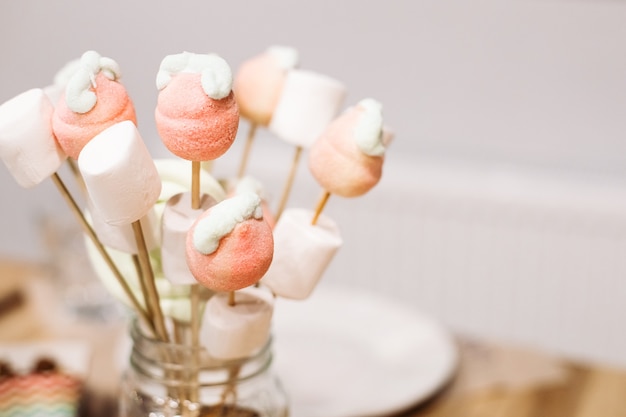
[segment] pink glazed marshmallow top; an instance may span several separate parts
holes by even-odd
[[[274,246],[272,230],[268,223],[262,218],[261,199],[254,193],[244,193],[224,200],[206,211],[198,218],[187,234],[186,249],[187,264],[192,274],[200,284],[215,291],[235,291],[252,285],[259,281],[269,268],[273,258]]]
[[[81,64],[69,83],[64,93],[56,106],[52,119],[52,128],[55,136],[60,146],[69,157],[76,159],[85,145],[94,137],[107,128],[117,123],[128,120],[137,125],[135,108],[124,86],[117,81],[119,74],[115,62],[107,58],[102,58],[93,51],[88,51],[81,59]]]
[[[262,126],[268,126],[281,94],[283,85],[288,71],[296,66],[298,58],[297,50],[288,47],[274,46],[263,53],[244,62],[239,69],[234,81],[233,87],[242,117]]]
[[[194,161],[204,161],[216,159],[227,151],[235,140],[239,121],[239,110],[231,89],[232,77],[225,61],[215,55],[198,55],[189,53],[167,56],[163,61],[157,77],[157,86],[160,90],[155,115],[157,129],[165,146],[174,154],[184,159]]]
[[[360,101],[357,106],[348,109],[331,123],[311,148],[309,156],[309,167],[313,175],[320,185],[330,193],[345,197],[355,197],[364,194],[378,183],[382,175],[382,169],[385,148],[383,143],[382,106],[377,102],[371,99]]]

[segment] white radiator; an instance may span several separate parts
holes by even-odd
[[[368,195],[357,200],[336,198],[329,203],[328,212],[341,225],[345,243],[324,279],[370,288],[432,314],[458,332],[520,343],[581,359],[626,366],[626,327],[622,324],[626,315],[626,185],[604,178],[558,177],[554,174],[508,169],[483,169],[459,164],[389,158],[382,183]]]

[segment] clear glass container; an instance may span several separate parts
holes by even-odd
[[[272,360],[271,340],[257,353],[250,357],[229,361],[223,361],[213,358],[202,348],[195,349],[185,344],[164,343],[147,336],[141,330],[136,324],[130,327],[133,344],[128,368],[123,376],[120,403],[120,417],[208,417],[212,416],[229,417],[288,417],[288,404],[286,396],[277,377],[273,374],[271,366]]]

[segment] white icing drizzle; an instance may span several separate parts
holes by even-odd
[[[356,143],[359,149],[367,155],[374,156],[382,156],[385,152],[385,146],[383,142],[383,127],[382,104],[374,99],[369,98],[360,101],[357,105],[365,111],[359,119],[355,127],[354,132]]]
[[[277,61],[279,66],[283,69],[287,70],[295,68],[299,62],[299,54],[296,49],[291,47],[274,45],[268,48],[267,52],[274,57]]]
[[[112,59],[100,56],[96,51],[87,51],[81,57],[78,65],[74,73],[69,79],[67,83],[65,100],[68,107],[76,113],[86,113],[94,107],[97,101],[97,97],[95,92],[91,91],[91,87],[95,85],[95,77],[101,72],[108,78],[112,80],[117,80],[121,75],[119,65]]]
[[[225,200],[212,207],[210,215],[199,221],[193,231],[193,244],[197,251],[203,254],[208,255],[217,250],[221,239],[232,232],[236,225],[251,218],[262,219],[261,199],[257,194],[250,192],[245,192]]]
[[[231,92],[233,79],[231,69],[227,62],[217,54],[196,54],[188,52],[184,52],[180,54],[168,55],[162,61],[156,79],[157,90],[161,90],[167,86],[173,76],[179,73],[201,73],[201,84],[204,92],[212,99],[219,100],[228,96]]]

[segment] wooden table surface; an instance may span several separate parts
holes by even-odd
[[[626,370],[571,361],[534,350],[459,335],[460,364],[457,373],[447,385],[432,399],[394,417],[626,417]],[[50,337],[51,330],[48,325],[31,319],[38,313],[24,308],[3,313],[0,308],[0,342],[33,340],[42,337]],[[112,377],[102,379],[102,371],[110,359],[105,356],[111,353],[103,341],[110,340],[117,330],[109,328],[90,329],[88,325],[81,330],[90,334],[96,348],[94,355],[99,355],[102,369],[95,368],[89,381],[108,394],[110,399],[115,394],[116,380]],[[18,289],[33,276],[41,275],[41,269],[27,264],[9,260],[0,260],[0,297],[14,289]],[[108,417],[115,414],[115,407],[110,403],[106,410]],[[92,409],[105,410],[104,404],[99,404]]]
[[[530,350],[526,350],[479,341],[469,342],[461,342],[462,359],[459,372],[449,385],[432,399],[397,417],[450,417],[454,416],[475,417],[626,417],[626,370],[569,361]]]

